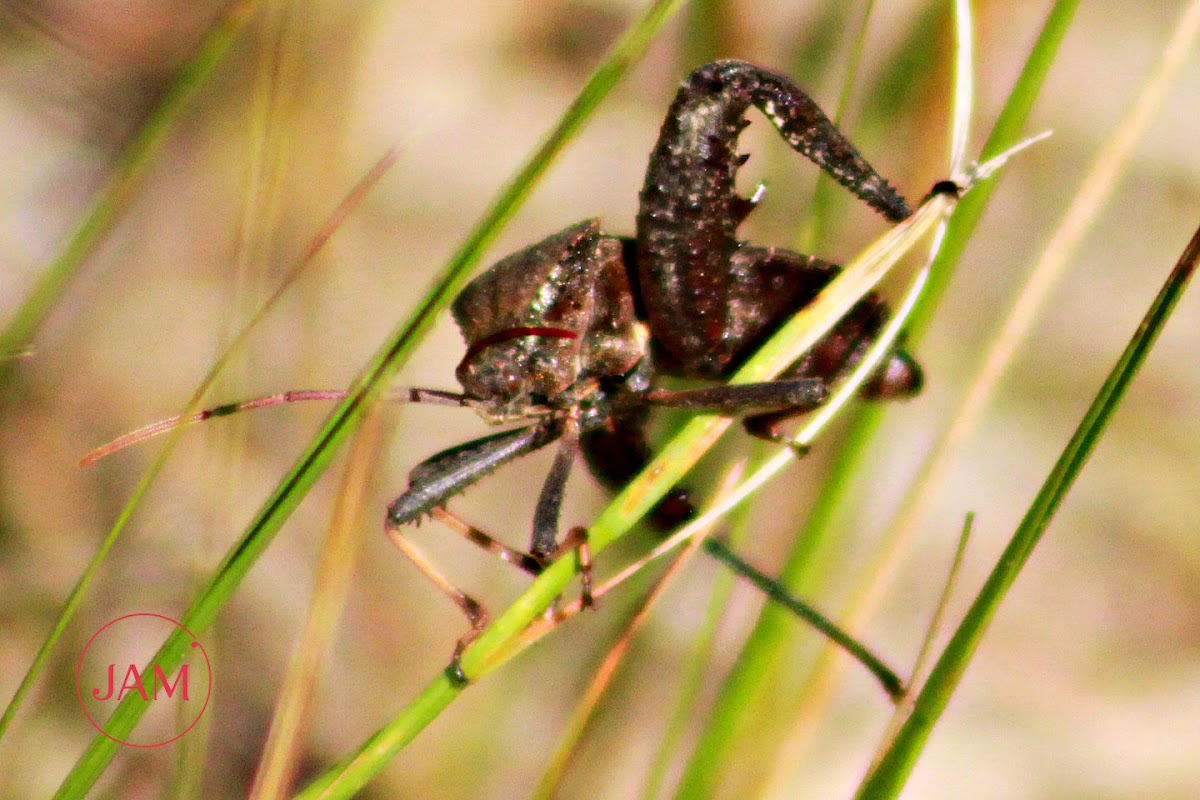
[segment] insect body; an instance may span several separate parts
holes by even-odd
[[[812,301],[840,269],[818,258],[739,242],[735,231],[758,201],[736,193],[736,171],[747,159],[735,149],[749,107],[758,107],[788,143],[893,222],[909,216],[907,203],[875,172],[802,90],[780,75],[742,61],[719,61],[696,69],[678,91],[649,160],[634,239],[606,234],[595,220],[582,221],[500,261],[462,290],[452,309],[468,347],[456,371],[463,393],[409,388],[401,399],[471,406],[492,423],[515,423],[514,427],[444,450],[411,471],[408,489],[388,507],[385,526],[393,541],[467,614],[472,628],[458,641],[457,655],[486,625],[485,609],[445,578],[403,534],[403,527],[427,515],[437,515],[465,536],[533,574],[585,538],[582,528],[559,540],[559,514],[567,477],[580,450],[600,481],[613,488],[624,485],[648,463],[651,453],[644,429],[653,407],[675,407],[742,416],[751,434],[779,440],[778,424],[822,404],[829,386],[861,360],[888,317],[887,307],[872,293],[865,295],[815,346],[774,381],[670,391],[653,385],[659,375],[714,381],[726,380],[789,316]],[[446,502],[504,463],[554,443],[557,455],[538,497],[529,552],[511,549],[445,511]],[[92,452],[84,464],[174,425],[282,402],[342,397],[341,391],[301,391],[233,404],[152,425]],[[909,396],[920,389],[921,370],[903,351],[895,350],[862,388],[865,396],[884,399]],[[676,488],[659,503],[654,516],[662,525],[683,521],[692,510],[682,490]],[[449,673],[462,679],[455,657]]]
[[[828,385],[855,365],[887,319],[887,308],[869,293],[817,345],[777,381],[669,392],[652,386],[657,374],[714,380],[726,379],[793,313],[811,301],[840,270],[829,262],[781,249],[751,246],[736,239],[736,229],[757,202],[735,192],[736,169],[748,158],[735,149],[749,106],[759,107],[788,143],[893,222],[909,216],[909,206],[864,160],[805,93],[781,75],[741,61],[720,61],[696,69],[677,93],[650,159],[633,240],[604,234],[595,219],[579,223],[499,262],[465,288],[452,308],[469,347],[457,370],[465,401],[495,423],[520,419],[526,424],[434,455],[411,472],[409,489],[389,507],[386,524],[395,541],[403,542],[399,527],[430,513],[499,465],[557,441],[559,451],[538,502],[529,554],[517,554],[487,539],[485,544],[534,572],[560,552],[558,518],[566,476],[580,447],[595,475],[610,486],[623,485],[649,461],[644,429],[651,407],[670,406],[744,415],[750,432],[776,439],[778,422],[820,405]],[[862,390],[878,398],[904,397],[920,390],[921,370],[905,353],[896,350]],[[473,629],[460,643],[459,650],[483,627],[482,608],[439,576],[434,579],[466,609]],[[689,508],[678,491],[660,504],[660,520],[685,516]],[[461,531],[478,542],[487,537],[467,526]]]

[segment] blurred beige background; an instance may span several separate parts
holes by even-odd
[[[347,189],[394,143],[400,158],[252,339],[213,397],[220,402],[293,388],[344,387],[417,299],[501,186],[546,132],[641,3],[296,3],[265,6],[179,118],[118,223],[57,305],[4,388],[0,451],[0,693],[7,702],[70,589],[159,448],[145,443],[83,472],[76,463],[93,446],[180,409],[235,329],[264,300]],[[1200,787],[1200,366],[1200,298],[1186,296],[1105,438],[998,617],[913,778],[906,796],[994,798],[1188,798]],[[932,611],[965,511],[978,516],[954,610],[958,615],[986,573],[1200,218],[1200,152],[1195,145],[1200,77],[1194,58],[1137,150],[1098,226],[1091,232],[947,482],[867,640],[907,669]],[[913,472],[955,408],[984,344],[1092,161],[1165,44],[1182,4],[1083,3],[1028,127],[1056,134],[1011,164],[920,354],[929,382],[921,398],[891,410],[868,483],[840,523],[850,544],[834,556],[820,604],[835,615]],[[14,0],[4,5],[0,60],[0,313],[6,320],[62,248],[121,151],[223,6],[138,0],[102,4]],[[132,610],[182,615],[192,594],[320,425],[326,408],[290,406],[190,430],[106,563],[0,752],[0,797],[37,798],[49,795],[94,733],[75,705],[72,670],[84,641],[104,622]],[[385,723],[444,665],[463,620],[380,535],[382,512],[420,458],[484,430],[480,420],[450,408],[388,411],[386,453],[375,471],[346,618],[315,706],[305,770],[322,770]],[[465,694],[373,783],[364,797],[524,797],[534,786],[575,699],[637,594],[627,590]],[[205,640],[218,652],[206,797],[245,796],[294,637],[302,621],[339,471],[336,465],[301,506]],[[631,233],[645,159],[677,82],[693,64],[675,23],[565,152],[489,253],[488,262],[589,215],[616,233]],[[697,560],[664,600],[567,779],[562,797],[624,798],[641,786],[717,568]],[[885,120],[868,108],[873,90],[856,91],[846,126],[877,168],[915,199],[943,174],[949,40],[943,31],[915,54],[917,81],[884,97],[900,107]],[[836,103],[853,20],[826,31],[826,4],[743,1],[722,6],[720,51],[795,74],[827,108]],[[867,677],[853,669],[781,796],[846,797],[866,765],[891,710]],[[977,152],[1042,22],[1048,3],[981,3],[979,7]],[[768,199],[742,232],[758,244],[787,244],[805,213],[815,170],[786,151],[754,116],[743,185],[769,180]],[[827,462],[832,438],[769,490],[753,519],[752,558],[764,567],[779,561]],[[549,462],[531,457],[486,480],[454,507],[518,545],[526,541],[534,493]],[[460,583],[500,610],[527,580],[430,524],[413,534]],[[870,29],[862,85],[870,86],[917,28],[938,19],[920,2],[882,4]],[[162,797],[172,752],[122,751],[104,785],[119,797]],[[463,344],[444,319],[400,380],[449,390]],[[844,261],[884,228],[868,212],[843,203],[820,255]],[[761,600],[739,588],[710,683],[714,691]],[[565,521],[587,521],[605,498],[581,469],[572,483]],[[816,635],[798,631],[797,668],[811,658]],[[725,796],[747,796],[755,778],[733,774]]]

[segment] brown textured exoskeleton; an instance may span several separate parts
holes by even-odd
[[[652,407],[673,407],[743,416],[749,432],[776,440],[778,423],[821,405],[831,384],[860,361],[888,317],[887,307],[872,293],[862,298],[817,345],[774,382],[670,391],[652,386],[658,374],[722,382],[793,313],[811,302],[840,269],[822,260],[781,249],[752,246],[737,240],[736,229],[757,203],[736,193],[735,173],[748,156],[736,152],[746,110],[756,106],[790,144],[893,223],[910,215],[908,204],[869,165],[805,93],[786,78],[750,63],[728,60],[696,68],[677,93],[650,158],[633,240],[605,234],[595,219],[578,223],[496,263],[466,287],[452,306],[468,347],[456,373],[464,392],[406,389],[401,399],[469,406],[493,423],[520,422],[515,427],[445,450],[413,469],[407,490],[388,507],[385,526],[392,539],[469,616],[471,628],[459,641],[448,674],[463,681],[457,655],[487,624],[483,606],[451,584],[403,535],[402,526],[434,514],[468,538],[535,575],[560,553],[580,545],[586,536],[580,527],[559,541],[559,513],[567,476],[579,450],[602,483],[622,486],[650,461],[644,428]],[[529,552],[511,549],[445,511],[445,503],[502,464],[556,442],[558,451],[537,503]],[[903,351],[895,350],[862,389],[864,396],[885,399],[909,396],[921,388],[921,370]],[[194,420],[291,400],[335,398],[343,391],[292,392],[201,412]],[[691,512],[683,491],[676,488],[655,509],[660,524],[679,522]],[[179,422],[171,419],[100,449],[86,462]]]
[[[717,380],[727,378],[793,313],[813,300],[840,268],[813,257],[740,243],[735,231],[756,203],[735,191],[736,170],[748,158],[735,148],[751,105],[762,111],[788,143],[893,222],[909,216],[909,206],[866,162],[805,93],[781,75],[741,61],[720,61],[696,69],[677,93],[650,158],[633,241],[604,234],[594,219],[579,223],[497,263],[466,288],[452,308],[469,348],[457,371],[467,399],[492,421],[526,420],[528,424],[461,445],[433,456],[411,472],[409,489],[388,508],[387,526],[399,541],[397,528],[433,511],[503,463],[557,441],[558,452],[537,504],[529,554],[520,554],[492,542],[474,528],[460,525],[460,531],[534,572],[582,537],[578,528],[560,544],[557,520],[567,473],[580,447],[597,477],[610,486],[621,486],[646,465],[650,454],[643,427],[652,406],[671,406],[745,416],[748,430],[773,439],[779,422],[819,406],[829,385],[861,359],[889,314],[879,298],[869,293],[810,351],[775,382],[668,392],[651,386],[655,374]],[[906,397],[920,390],[921,370],[903,351],[895,351],[862,391],[872,398]],[[473,628],[459,643],[458,653],[481,629],[486,618],[478,605],[439,576],[435,580],[468,612]],[[665,522],[685,516],[690,508],[678,490],[661,502],[658,517]]]

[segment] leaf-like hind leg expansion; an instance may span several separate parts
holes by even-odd
[[[737,151],[738,137],[747,124],[744,113],[757,106],[788,144],[892,222],[898,222],[911,214],[908,204],[869,164],[804,91],[782,75],[742,61],[717,61],[694,70],[679,90],[665,120],[647,170],[637,219],[636,252],[633,263],[642,302],[657,348],[670,357],[671,369],[696,377],[725,377],[757,333],[747,332],[743,315],[762,316],[762,303],[770,304],[777,293],[749,296],[738,284],[740,250],[736,230],[756,202],[736,192],[736,173],[747,157]]]

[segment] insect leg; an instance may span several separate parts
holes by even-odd
[[[689,77],[688,83],[676,99],[677,104],[711,105],[728,113],[740,106],[754,105],[767,117],[792,148],[812,161],[838,182],[891,221],[899,222],[911,213],[907,203],[865,160],[853,145],[833,124],[814,101],[787,77],[755,65],[735,60],[724,60],[697,68]]]
[[[436,507],[430,512],[433,518],[472,543],[532,576],[540,574],[544,567],[544,562],[533,555],[508,546],[480,528],[468,522],[445,507]]]
[[[548,559],[553,556],[558,549],[558,524],[565,487],[578,447],[579,434],[577,423],[571,420],[559,442],[559,447],[550,471],[542,487],[535,512],[530,551],[536,558]]]
[[[585,606],[593,605],[592,590],[591,559],[587,544],[586,528],[574,527],[561,543],[558,539],[559,518],[567,479],[579,448],[580,433],[577,421],[572,419],[567,422],[556,456],[546,480],[543,485],[535,511],[530,551],[532,555],[543,563],[549,563],[565,552],[577,550],[582,586],[582,601]]]
[[[921,368],[909,354],[901,349],[889,354],[882,367],[860,388],[859,396],[869,400],[891,400],[908,398],[920,391],[923,380]],[[743,421],[743,426],[750,435],[775,443],[791,444],[790,438],[783,428],[786,423],[813,410],[814,406],[797,405],[747,416]]]
[[[446,673],[455,684],[464,685],[469,682],[461,668],[460,658],[467,645],[480,635],[486,627],[490,618],[486,608],[474,598],[459,589],[446,577],[419,548],[404,536],[401,527],[389,518],[385,524],[385,530],[393,544],[446,596],[456,604],[467,617],[470,628],[456,643],[454,653]]]
[[[772,600],[779,603],[816,629],[868,669],[877,679],[893,701],[898,701],[904,694],[904,684],[895,671],[890,668],[875,654],[831,620],[804,601],[790,593],[783,585],[758,570],[732,552],[726,545],[716,538],[708,538],[703,546],[707,553],[730,568],[733,572],[748,581]]]
[[[501,432],[450,448],[421,463],[410,474],[410,488],[390,505],[385,520],[385,530],[390,539],[439,590],[459,606],[468,619],[470,628],[458,641],[446,673],[455,683],[464,684],[468,681],[461,668],[460,657],[465,648],[486,628],[489,615],[481,603],[455,586],[403,533],[403,526],[426,513],[433,514],[449,499],[505,463],[542,447],[560,436],[561,426],[549,423]],[[503,547],[480,531],[478,537],[470,527],[465,537],[490,549],[492,545]],[[520,553],[504,548],[500,556],[524,566]]]
[[[742,414],[794,409],[801,413],[817,408],[827,399],[828,393],[825,381],[819,378],[803,377],[757,383],[728,385],[677,391],[656,389],[647,392],[640,397],[647,405],[704,411],[733,416]]]
[[[560,437],[562,433],[562,425],[551,422],[500,432],[449,448],[429,458],[412,470],[409,477],[409,488],[390,505],[387,514],[388,519],[397,525],[403,525],[416,520],[422,515],[441,505],[502,465],[542,447]]]

